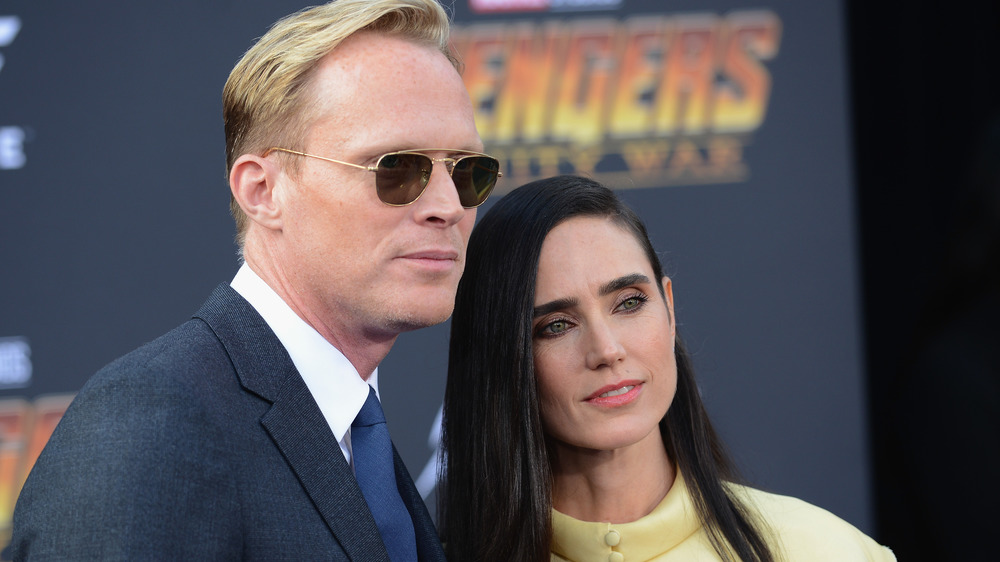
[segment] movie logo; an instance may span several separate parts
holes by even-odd
[[[765,122],[772,81],[766,62],[779,54],[782,21],[768,9],[724,14],[643,15],[626,18],[586,18],[476,23],[458,27],[453,34],[454,47],[464,64],[463,77],[473,101],[479,131],[489,151],[501,159],[505,176],[502,188],[510,189],[527,181],[561,173],[584,174],[620,188],[745,181],[749,174],[745,153],[754,132]]]

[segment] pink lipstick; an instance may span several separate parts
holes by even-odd
[[[642,388],[642,382],[633,380],[622,381],[602,387],[586,398],[585,401],[596,406],[607,407],[617,407],[630,403],[636,399],[641,392]]]

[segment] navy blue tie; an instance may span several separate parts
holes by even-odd
[[[351,439],[356,478],[377,525],[390,558],[394,562],[417,561],[417,556],[414,528],[410,515],[399,494],[395,476],[393,450],[382,409],[374,390],[370,387],[369,395],[364,405],[352,424]]]

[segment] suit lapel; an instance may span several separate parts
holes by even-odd
[[[389,560],[377,527],[349,466],[312,396],[300,377],[289,377],[283,390],[276,398],[273,405],[261,422],[283,454],[315,505],[344,549],[353,560]]]
[[[196,315],[212,328],[229,354],[243,388],[273,405],[261,419],[261,423],[282,454],[339,543],[353,560],[389,560],[377,528],[355,478],[318,406],[285,350],[269,327],[248,302],[227,284],[218,287]]]
[[[417,545],[418,557],[420,561],[445,561],[445,556],[435,527],[424,502],[414,484],[410,475],[394,446],[393,448],[394,462],[397,484],[401,497],[409,512],[413,522]]]

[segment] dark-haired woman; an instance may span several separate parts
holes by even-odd
[[[737,475],[710,423],[699,396],[686,352],[677,336],[672,291],[641,221],[610,190],[586,178],[562,176],[526,184],[498,201],[473,232],[452,322],[449,369],[444,410],[444,476],[439,519],[450,560],[712,561],[892,561],[892,553],[834,515],[796,499],[768,494],[737,484]]]

